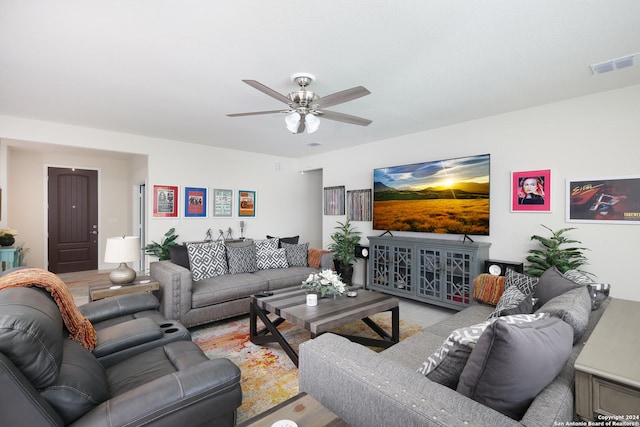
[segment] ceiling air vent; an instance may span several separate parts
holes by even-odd
[[[591,65],[590,67],[594,75],[595,74],[599,74],[633,66],[636,66],[638,54],[630,55],[614,59],[596,64]]]

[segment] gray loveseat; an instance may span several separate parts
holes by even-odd
[[[597,309],[576,316],[572,311],[575,306],[584,305],[585,298],[589,299],[589,287],[583,286],[550,300],[547,306],[553,320],[566,326],[567,322],[578,325],[582,333],[571,348],[571,333],[567,346],[568,360],[559,364],[559,373],[533,400],[520,420],[507,416],[440,383],[431,380],[417,370],[426,359],[441,347],[453,330],[484,322],[497,307],[476,302],[469,307],[379,353],[339,336],[328,333],[300,345],[299,387],[301,392],[307,392],[354,427],[379,425],[428,426],[543,426],[565,425],[575,419],[574,404],[574,362],[609,302],[606,298]],[[522,372],[518,377],[526,377],[528,372]]]
[[[186,328],[249,313],[249,296],[259,293],[299,285],[312,273],[324,269],[333,269],[333,258],[330,252],[313,249],[309,250],[308,244],[294,244],[280,243],[277,238],[263,240],[249,240],[224,244],[224,266],[218,258],[218,271],[214,276],[202,279],[194,279],[194,261],[198,258],[193,256],[185,262],[186,246],[180,245],[173,248],[172,261],[159,261],[150,263],[150,275],[161,284],[159,292],[161,302],[160,311],[166,318],[180,321]],[[269,263],[261,263],[257,256],[258,247],[267,240],[278,246],[277,251],[285,256],[287,262],[283,264],[274,259],[279,268],[260,268],[268,267]],[[308,266],[312,257],[319,263],[319,267],[315,268]],[[201,257],[211,263],[216,255]],[[256,259],[251,258],[251,251]],[[219,258],[223,256],[218,252]]]

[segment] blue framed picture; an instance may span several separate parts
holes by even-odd
[[[184,218],[202,218],[207,217],[207,188],[191,187],[185,187],[184,192]]]

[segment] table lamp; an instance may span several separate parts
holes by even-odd
[[[110,273],[109,278],[114,285],[130,284],[136,277],[136,272],[125,263],[140,260],[141,255],[140,238],[137,236],[123,236],[119,237],[112,237],[107,239],[104,262],[109,263],[121,263],[117,269]]]

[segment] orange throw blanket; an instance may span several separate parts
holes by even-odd
[[[308,251],[308,265],[313,268],[320,268],[321,259],[323,254],[328,253],[331,251],[313,248],[310,248]]]
[[[45,270],[36,268],[26,268],[20,269],[0,277],[0,291],[4,289],[28,286],[35,286],[43,288],[50,292],[54,299],[60,310],[61,316],[70,334],[70,338],[79,343],[92,352],[97,342],[95,329],[91,323],[80,311],[75,303],[72,295],[64,282],[55,274]]]

